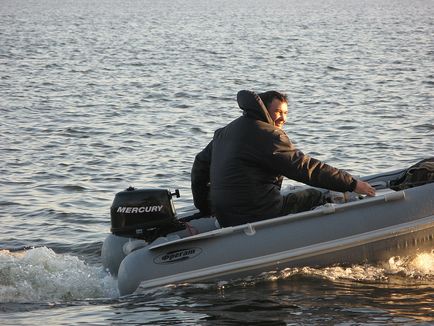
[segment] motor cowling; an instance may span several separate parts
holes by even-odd
[[[184,229],[184,224],[177,220],[175,210],[172,199],[174,195],[179,197],[179,192],[177,189],[174,194],[165,189],[136,189],[131,187],[116,194],[111,207],[111,232],[116,235],[143,239],[148,242],[151,242],[157,238],[179,230]]]

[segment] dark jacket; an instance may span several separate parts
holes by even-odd
[[[280,192],[282,176],[316,187],[325,188],[342,192],[354,190],[356,182],[348,172],[339,170],[308,156],[296,149],[283,130],[276,128],[265,106],[257,94],[249,91],[240,91],[237,96],[238,105],[244,111],[243,115],[215,132],[213,139],[196,157],[193,166],[191,176],[193,197],[195,205],[202,213],[214,213],[222,226],[236,225],[279,216],[282,207],[283,197]]]

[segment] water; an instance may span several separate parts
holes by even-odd
[[[295,324],[410,324],[434,322],[434,253],[427,253],[412,257],[394,257],[376,266],[330,267],[322,269],[292,269],[228,283],[186,284],[139,291],[132,296],[119,298],[115,281],[103,270],[99,256],[102,243],[109,229],[109,208],[115,193],[129,186],[179,188],[182,196],[176,203],[178,209],[191,203],[189,183],[191,165],[195,155],[211,138],[214,130],[240,115],[235,100],[237,91],[244,89],[259,91],[274,89],[286,92],[291,96],[290,117],[285,129],[291,138],[303,151],[329,163],[359,175],[403,167],[433,154],[434,142],[434,3],[428,0],[412,1],[319,1],[179,0],[172,1],[0,0],[0,156],[0,318],[3,325],[32,324],[37,320],[49,324],[128,324],[206,325],[255,324],[268,325]]]

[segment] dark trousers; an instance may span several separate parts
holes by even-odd
[[[306,189],[298,192],[288,194],[288,195],[284,196],[282,209],[281,211],[281,215],[292,214],[305,211],[310,210],[315,207],[322,205],[326,203],[326,201],[322,192],[318,190],[314,189]]]

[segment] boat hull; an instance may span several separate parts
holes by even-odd
[[[189,237],[173,240],[163,238],[151,244],[130,253],[121,262],[118,273],[118,286],[121,295],[130,294],[140,287],[150,287],[179,282],[209,281],[231,279],[257,274],[267,271],[300,266],[325,266],[384,261],[395,255],[409,255],[434,249],[434,184],[428,184],[423,186],[396,192],[391,191],[378,196],[340,205],[331,205],[319,209],[239,226],[217,229]]]

